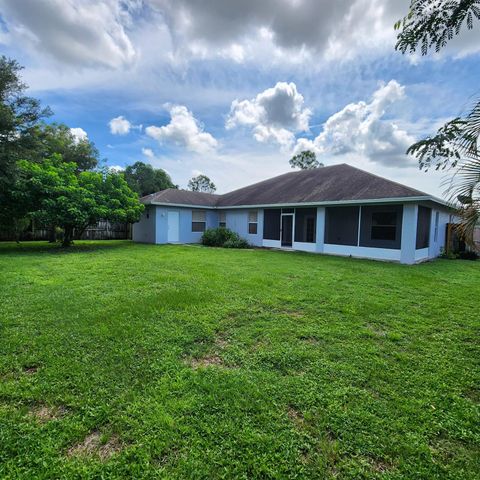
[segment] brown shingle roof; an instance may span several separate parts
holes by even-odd
[[[216,205],[219,195],[212,194],[201,192],[195,192],[177,189],[167,189],[146,196],[139,199],[143,203],[148,204],[152,202],[183,205],[208,206],[212,207]]]
[[[141,198],[142,203],[163,203],[218,207],[250,205],[263,205],[336,202],[347,201],[417,197],[430,197],[428,194],[345,164],[341,164],[316,169],[291,172],[239,189],[223,195],[218,195],[181,190],[169,189]]]
[[[424,196],[429,196],[422,192],[345,164],[341,164],[310,170],[305,170],[287,173],[231,192],[221,196],[216,206],[263,205],[293,203],[362,200]]]

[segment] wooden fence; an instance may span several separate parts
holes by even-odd
[[[113,223],[105,220],[101,220],[97,224],[89,226],[80,236],[75,234],[73,239],[92,240],[119,240],[132,238],[132,224],[128,223]],[[44,226],[40,226],[36,225],[32,222],[19,236],[19,241],[40,240],[50,240],[51,230]],[[16,237],[13,231],[0,230],[0,241],[15,241]]]
[[[466,250],[471,250],[472,248],[467,246],[465,242],[460,236],[456,227],[458,225],[453,223],[447,223],[445,249],[447,253],[452,252],[462,252]],[[474,229],[473,236],[473,249],[480,252],[480,226]]]

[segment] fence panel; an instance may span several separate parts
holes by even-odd
[[[87,227],[79,237],[76,233],[74,236],[75,239],[90,240],[123,240],[132,238],[132,225],[128,223],[114,223],[104,220],[100,220],[97,224]],[[40,226],[36,225],[32,222],[28,228],[19,235],[19,241],[40,240],[49,240],[51,231],[44,226]],[[15,241],[16,237],[14,231],[4,231],[0,230],[0,241]]]

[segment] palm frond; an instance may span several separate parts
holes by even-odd
[[[396,22],[395,29],[401,30],[397,37],[397,42],[395,48],[403,53],[407,52],[414,53],[418,48],[425,56],[432,47],[437,53],[452,39],[454,35],[458,35],[465,24],[468,29],[472,29],[476,20],[480,20],[480,0],[411,0],[409,12],[404,18]]]

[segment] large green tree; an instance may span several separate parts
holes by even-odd
[[[61,226],[64,231],[63,245],[67,246],[72,243],[74,232],[81,233],[87,226],[95,223],[101,219],[120,222],[134,222],[138,220],[144,207],[138,200],[137,195],[129,187],[121,174],[107,171],[88,171],[78,172],[78,166],[73,162],[64,162],[61,155],[57,154],[41,162],[22,160],[18,162],[18,175],[11,193],[17,203],[17,214],[22,217],[26,216],[36,219],[45,224]]]
[[[40,161],[55,154],[60,154],[65,162],[69,163],[72,162],[76,164],[78,172],[94,169],[99,165],[99,152],[93,143],[88,138],[80,139],[75,136],[67,125],[59,123],[46,124],[42,123],[36,127],[36,137],[35,154],[31,159]]]
[[[216,187],[212,180],[208,176],[201,174],[196,176],[189,180],[188,184],[188,188],[192,191],[209,193],[213,193],[216,191]]]
[[[19,74],[22,67],[14,60],[1,55],[0,60],[0,207],[0,223],[7,221],[12,218],[11,205],[8,195],[16,174],[16,162],[23,158],[30,158],[37,147],[38,134],[37,128],[40,120],[51,114],[50,110],[41,106],[39,101],[25,95],[26,86],[21,80]]]
[[[139,196],[142,197],[152,193],[170,188],[178,188],[172,181],[168,173],[161,169],[156,169],[151,165],[138,161],[131,165],[127,166],[124,173],[127,182],[131,189],[138,193]]]
[[[467,114],[453,119],[441,127],[437,133],[410,146],[407,152],[418,159],[420,168],[427,170],[432,167],[437,169],[454,168],[455,170],[447,192],[451,200],[459,201],[462,206],[458,209],[462,217],[461,229],[468,243],[473,241],[473,231],[480,219],[480,155],[479,148],[480,126],[480,102],[476,101]],[[422,55],[426,55],[433,49],[438,52],[456,35],[464,28],[471,29],[480,18],[480,0],[411,0],[409,13],[394,26],[399,30],[396,49],[403,53],[420,51]]]

